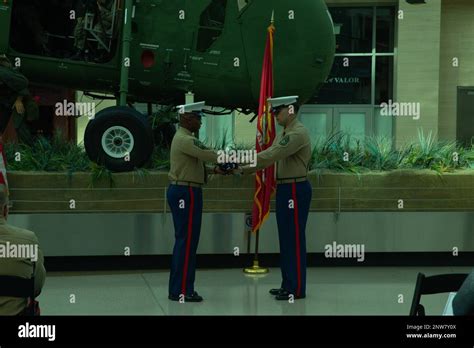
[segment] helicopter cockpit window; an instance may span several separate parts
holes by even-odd
[[[248,4],[249,0],[237,0],[237,3],[239,11],[242,11]]]
[[[121,23],[122,7],[123,0],[24,0],[13,2],[10,36],[10,44],[12,48],[20,53],[63,59],[71,59],[79,61],[93,61],[101,63],[105,63],[114,57],[118,41],[118,35]],[[54,22],[50,18],[55,18]]]
[[[221,35],[224,28],[226,14],[227,0],[213,0],[209,6],[205,9],[200,18],[200,26],[198,34],[197,43],[197,51],[202,52],[207,51],[218,38]]]

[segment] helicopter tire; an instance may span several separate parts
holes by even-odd
[[[85,133],[84,144],[86,152],[91,161],[104,166],[112,172],[128,172],[144,166],[149,160],[152,154],[154,148],[153,133],[146,116],[131,108],[127,107],[112,107],[103,110],[97,114],[95,118],[88,123]]]

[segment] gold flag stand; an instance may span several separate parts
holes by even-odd
[[[260,275],[269,273],[269,269],[268,268],[260,267],[259,260],[259,231],[258,229],[256,233],[255,252],[254,257],[253,266],[245,268],[244,268],[243,272],[248,275]],[[251,233],[250,231],[249,236],[249,242],[250,244]]]

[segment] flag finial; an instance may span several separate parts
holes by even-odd
[[[275,20],[274,19],[274,15],[275,11],[273,10],[272,12],[271,23],[274,24]]]

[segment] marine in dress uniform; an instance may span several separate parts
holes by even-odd
[[[203,300],[194,289],[196,262],[196,253],[200,236],[203,204],[202,187],[207,181],[207,170],[205,162],[218,163],[218,153],[204,146],[193,134],[198,132],[201,126],[201,113],[206,103],[203,102],[179,106],[180,112],[180,126],[172,142],[170,154],[171,169],[169,173],[170,185],[167,192],[167,199],[172,213],[175,231],[175,238],[169,284],[169,299],[174,301],[199,302]],[[223,174],[221,170],[215,167],[213,172]]]
[[[0,205],[2,212],[0,215],[0,244],[12,246],[16,245],[21,246],[30,246],[39,245],[38,240],[34,232],[9,225],[6,221],[8,214],[8,201],[4,184],[0,186]],[[33,275],[33,267],[32,260],[28,259],[0,257],[0,276],[13,276],[28,279]],[[27,299],[18,297],[4,296],[0,295],[0,316],[10,316],[23,314],[27,306]],[[37,296],[40,294],[45,281],[46,272],[44,266],[44,258],[41,250],[38,246],[38,252],[34,275],[34,295]],[[0,294],[7,290],[4,284],[0,284]]]
[[[29,122],[33,121],[39,118],[39,110],[37,105],[31,96],[28,89],[29,82],[26,77],[19,72],[13,69],[9,60],[5,55],[0,55],[0,134],[3,134],[13,114],[13,124],[20,142],[33,145],[33,137],[30,129]]]
[[[282,277],[281,288],[269,290],[271,294],[276,296],[276,300],[289,300],[291,295],[296,299],[304,298],[306,294],[306,240],[305,233],[312,195],[312,187],[307,178],[312,151],[309,133],[302,123],[297,120],[297,96],[268,99],[278,122],[285,129],[279,134],[270,148],[257,155],[257,168],[244,167],[242,172],[247,173],[267,168],[276,162],[277,189],[276,196],[276,214],[278,229],[280,249],[280,262]]]

